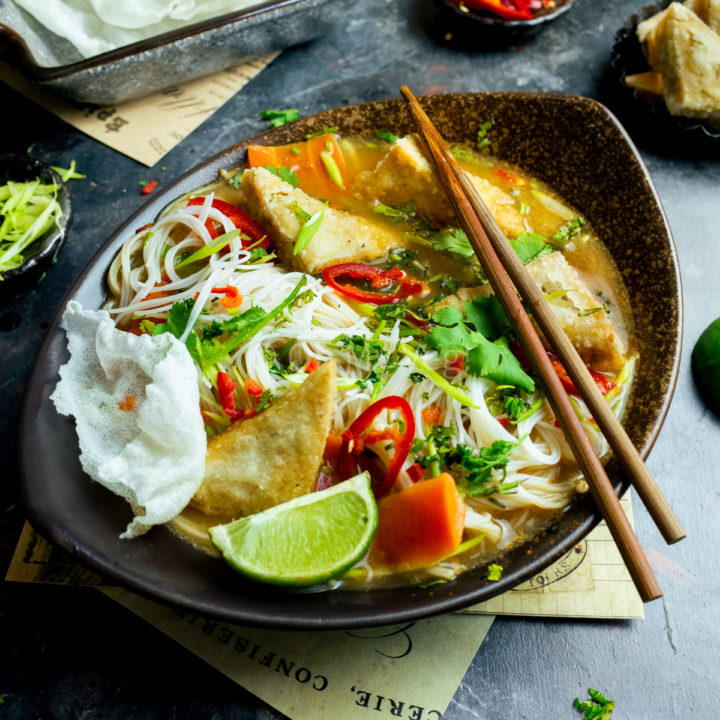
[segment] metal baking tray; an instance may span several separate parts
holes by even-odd
[[[231,67],[249,56],[260,55],[310,40],[323,34],[342,14],[344,0],[274,0],[197,23],[85,59],[69,42],[46,29],[30,15],[8,0],[0,0],[0,38],[8,44],[23,72],[34,81],[78,103],[113,105]]]

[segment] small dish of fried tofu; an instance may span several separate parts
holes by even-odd
[[[700,120],[713,130],[720,130],[720,0],[686,0],[682,3],[673,2],[636,24],[635,33],[649,67],[646,71],[629,73],[624,76],[624,83],[652,101],[662,101],[671,115]]]

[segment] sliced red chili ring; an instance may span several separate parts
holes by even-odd
[[[373,478],[373,494],[379,498],[391,490],[408,455],[415,436],[415,422],[411,407],[405,399],[399,396],[388,396],[377,401],[359,415],[342,436],[343,441],[338,456],[337,471],[341,480],[346,480],[357,474],[358,470],[368,470]],[[366,439],[376,441],[384,432],[368,431],[374,420],[384,411],[398,411],[403,424],[395,431],[398,437],[393,439],[393,454],[384,473],[376,459],[359,454],[363,451]]]
[[[343,263],[323,269],[322,275],[325,282],[338,292],[357,301],[378,305],[398,302],[407,297],[419,294],[423,291],[423,283],[407,275],[397,267],[386,269],[362,263]],[[359,280],[367,281],[373,290],[369,290],[338,282],[343,276]],[[392,284],[397,284],[396,292],[375,292],[374,289],[386,288]]]
[[[252,245],[268,250],[269,240],[268,234],[262,225],[249,215],[231,203],[215,198],[212,202],[212,206],[230,219],[237,228],[251,240],[247,243],[243,242],[243,246]],[[218,228],[214,219],[208,218],[204,224],[213,240],[221,234],[222,227]],[[191,206],[203,205],[206,199],[205,195],[190,199],[186,205]]]
[[[546,351],[553,367],[563,387],[568,394],[576,395],[580,394],[558,357],[550,351]],[[607,394],[616,387],[616,383],[609,377],[588,367],[589,373],[603,396]],[[516,340],[511,342],[510,347],[512,352],[526,370],[530,369],[530,363],[519,342]]]

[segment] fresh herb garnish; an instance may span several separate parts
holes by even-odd
[[[223,322],[212,321],[209,325],[196,326],[188,333],[185,344],[193,359],[206,374],[210,368],[252,337],[269,323],[281,316],[284,311],[302,299],[301,291],[307,281],[304,275],[289,295],[273,309],[267,312],[260,307],[254,307]],[[168,312],[166,322],[157,324],[152,329],[152,335],[158,335],[168,332],[179,338],[184,334],[194,307],[195,300],[190,298],[183,301],[176,302]]]
[[[324,205],[321,210],[306,219],[300,230],[296,239],[293,251],[293,255],[297,255],[308,245],[315,235],[321,224],[328,206]],[[299,214],[297,209],[295,209],[296,214]]]
[[[266,120],[270,122],[271,127],[278,127],[296,120],[299,118],[299,111],[296,109],[288,109],[276,110],[268,109],[259,113],[261,120]]]
[[[549,241],[557,246],[561,247],[569,241],[573,237],[578,234],[585,223],[585,218],[578,216],[568,223],[564,224],[560,229],[548,238]]]
[[[496,564],[490,564],[488,567],[488,571],[486,577],[487,580],[494,582],[500,581],[502,574],[503,570],[503,566]]]
[[[309,140],[323,135],[335,133],[339,130],[337,126],[330,126],[314,132],[305,135],[305,140]]]
[[[584,720],[610,720],[613,711],[615,706],[613,702],[601,693],[593,688],[588,688],[588,692],[590,699],[582,702],[576,697],[573,703],[573,707],[584,713]]]
[[[51,166],[51,168],[57,172],[60,176],[63,182],[66,182],[70,180],[84,179],[86,176],[76,171],[76,161],[72,160],[69,168],[65,169],[57,166]]]
[[[293,188],[297,188],[298,184],[298,179],[295,173],[284,165],[277,166],[271,165],[265,165],[264,168],[292,186]]]
[[[233,175],[227,178],[226,181],[228,185],[237,190],[241,189],[242,185],[243,170],[239,170]]]
[[[476,141],[476,147],[480,150],[486,147],[491,143],[487,135],[490,129],[495,125],[495,119],[491,119],[481,124],[477,132]]]
[[[523,232],[515,238],[509,239],[510,243],[524,264],[537,260],[550,254],[556,249],[553,245],[549,244],[544,237],[535,233]]]
[[[410,380],[415,384],[421,382],[425,380],[425,376],[421,373],[417,372],[412,372],[409,376]]]
[[[448,580],[441,579],[437,579],[426,583],[417,585],[418,588],[423,589],[427,589],[433,586],[441,584],[445,584]]]
[[[397,142],[398,138],[397,136],[387,129],[382,129],[375,133],[376,137],[387,142],[391,144]]]
[[[465,304],[467,321],[459,309],[449,306],[441,308],[432,317],[434,324],[424,341],[442,356],[460,353],[466,353],[465,369],[471,376],[487,378],[503,385],[511,385],[532,393],[535,387],[533,380],[526,374],[521,365],[498,334],[499,326],[499,317],[496,312],[489,309],[498,301],[492,301],[488,298],[475,298]],[[494,343],[490,338],[498,338]]]
[[[457,147],[451,149],[452,154],[457,158],[461,160],[474,160],[473,156],[471,152],[465,149]]]
[[[592,307],[594,308],[589,308],[585,310],[579,311],[577,314],[578,317],[585,317],[603,311],[603,307]]]

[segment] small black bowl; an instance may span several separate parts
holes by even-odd
[[[625,78],[629,75],[650,71],[649,67],[636,33],[637,25],[666,8],[674,0],[661,0],[660,2],[646,6],[627,18],[616,34],[611,56],[611,65],[616,74],[623,93],[628,102],[632,102],[647,122],[652,124],[657,132],[681,134],[689,140],[698,141],[702,143],[715,143],[720,140],[720,130],[712,127],[701,119],[682,116],[670,115],[663,98],[654,96],[649,93],[640,91],[625,84]]]
[[[454,21],[454,25],[465,35],[471,34],[475,40],[484,44],[493,46],[506,45],[525,40],[536,34],[550,22],[561,16],[570,9],[577,0],[556,0],[555,6],[551,8],[544,8],[534,13],[532,18],[527,20],[506,20],[491,13],[464,6],[465,10],[451,0],[436,0],[436,4],[442,8],[448,18]]]
[[[59,184],[58,199],[63,214],[56,225],[26,249],[28,255],[22,265],[1,274],[0,290],[5,291],[11,286],[16,287],[17,281],[33,275],[55,257],[65,237],[72,213],[70,194],[58,173],[45,163],[30,157],[11,154],[0,155],[0,186],[12,182],[29,182],[39,179],[44,183]]]

